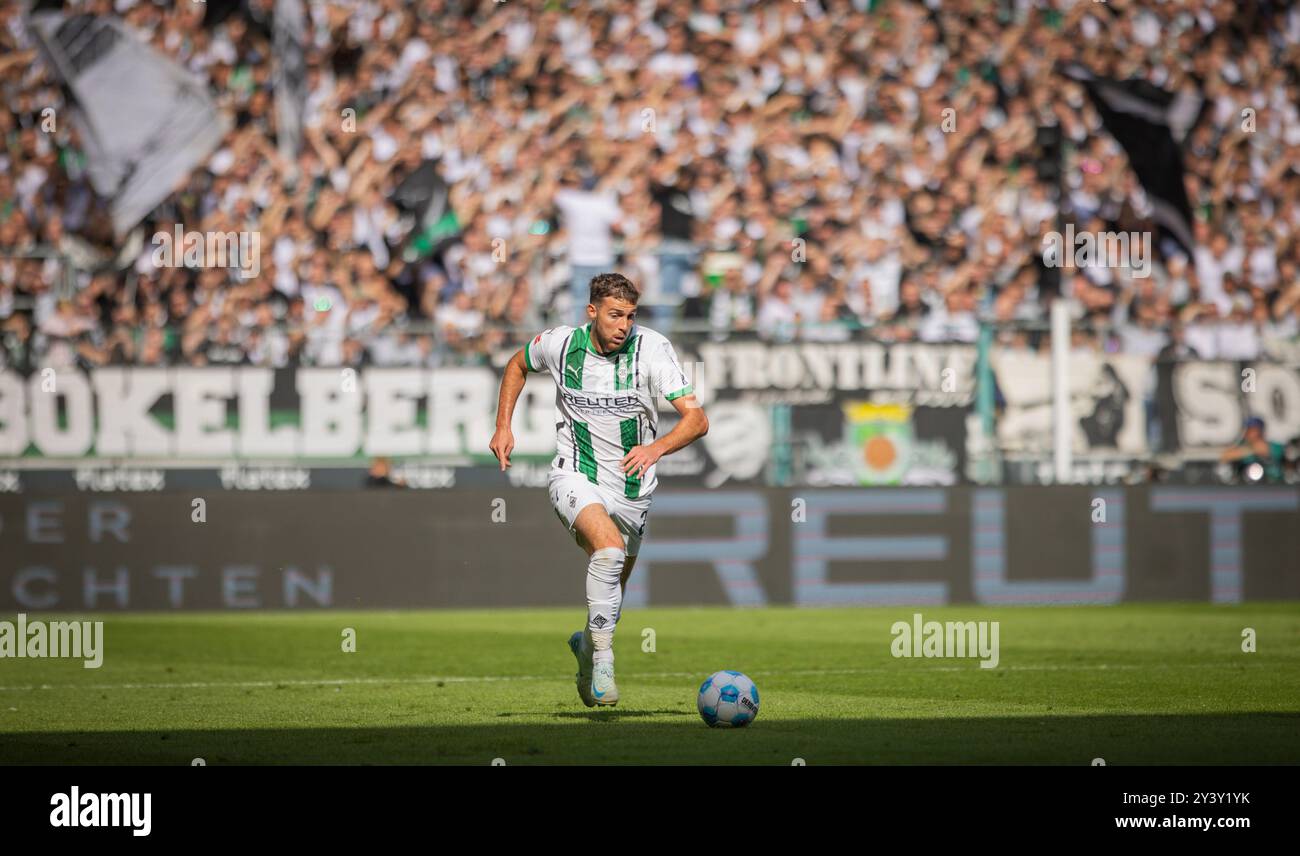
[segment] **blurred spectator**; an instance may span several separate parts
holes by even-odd
[[[781,279],[776,285],[772,293],[762,302],[756,323],[758,331],[766,337],[778,341],[789,341],[794,338],[799,320],[798,310],[793,301],[793,288],[788,280]]]
[[[939,342],[956,341],[972,343],[978,338],[979,325],[974,312],[974,301],[972,295],[964,290],[954,290],[949,292],[943,303],[928,313],[920,324],[918,336],[922,342]]]
[[[1283,444],[1267,441],[1264,436],[1266,426],[1264,420],[1258,417],[1251,417],[1245,423],[1243,433],[1239,440],[1224,451],[1220,460],[1231,465],[1238,478],[1248,482],[1265,481],[1275,483],[1282,481],[1285,448]]]
[[[368,471],[365,481],[366,488],[401,488],[406,486],[402,480],[393,476],[391,470],[391,465],[387,457],[378,457],[373,459]]]
[[[722,286],[714,288],[710,303],[709,318],[711,328],[720,338],[733,331],[747,331],[753,329],[755,322],[754,300],[746,287],[741,269],[731,269],[724,274]]]
[[[570,268],[570,293],[573,306],[572,323],[579,326],[587,322],[587,308],[591,280],[600,273],[612,270],[616,264],[612,241],[612,230],[620,223],[622,213],[615,199],[607,194],[592,192],[593,180],[566,179],[566,186],[555,194],[555,203],[563,215],[563,224],[567,239],[567,256]]]

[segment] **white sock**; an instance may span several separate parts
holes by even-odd
[[[624,550],[617,548],[603,548],[593,552],[590,558],[587,575],[588,629],[593,645],[593,663],[612,662],[614,658],[612,644],[616,621],[621,608],[622,594],[620,579],[626,558]]]

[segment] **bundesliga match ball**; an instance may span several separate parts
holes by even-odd
[[[700,715],[710,727],[742,727],[751,723],[758,714],[759,706],[759,694],[756,686],[752,680],[740,672],[726,670],[715,673],[703,682],[698,693],[697,704]]]

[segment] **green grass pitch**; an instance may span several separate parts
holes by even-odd
[[[616,708],[588,710],[577,699],[567,637],[583,620],[581,609],[99,615],[105,622],[105,663],[90,671],[78,660],[0,659],[0,763],[151,764],[330,764],[614,764],[818,764],[1088,763],[1300,763],[1300,604],[1256,603],[1236,606],[1136,605],[1085,608],[628,609],[620,622],[616,647],[621,702]],[[889,627],[919,611],[928,620],[999,620],[1000,664],[983,670],[974,659],[895,659]],[[724,667],[745,671],[759,686],[761,710],[753,726],[735,731],[707,728],[695,710],[696,691],[705,676]],[[1257,633],[1257,652],[1242,652],[1242,631],[1249,626]],[[357,651],[342,652],[343,628],[355,628]]]

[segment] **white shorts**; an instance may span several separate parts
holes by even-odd
[[[548,488],[553,509],[571,534],[577,539],[574,523],[580,511],[588,505],[595,503],[602,505],[623,536],[626,555],[637,556],[644,533],[652,498],[629,499],[590,482],[584,473],[551,469]]]

